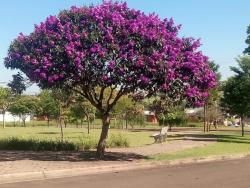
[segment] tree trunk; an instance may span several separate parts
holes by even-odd
[[[64,118],[64,128],[67,128],[67,123]]]
[[[80,123],[81,128],[83,128],[83,120],[81,118]]]
[[[206,132],[206,103],[204,106],[204,132]]]
[[[23,126],[26,127],[26,122],[24,118],[23,121]]]
[[[240,121],[241,121],[242,135],[243,138],[245,132],[244,129],[244,125],[243,118],[242,116]]]
[[[110,120],[109,114],[104,114],[102,117],[102,130],[98,144],[97,148],[97,152],[96,154],[97,158],[101,159],[105,156],[104,155],[106,144],[106,140],[108,136],[108,132],[109,128]]]
[[[3,110],[3,128],[5,128],[5,112]]]
[[[59,118],[59,123],[61,136],[61,142],[65,141],[64,140],[64,135],[62,123],[61,119],[61,115]]]
[[[61,116],[62,118],[61,106],[59,106],[59,120],[58,118],[60,128],[61,138],[61,142],[65,141],[64,140],[64,135],[62,123],[62,119]]]
[[[90,134],[90,126],[89,115],[88,114],[86,115],[87,119],[88,129],[88,134]]]
[[[172,125],[169,125],[169,130],[171,133],[172,129]],[[167,126],[168,126],[168,125],[167,124]]]
[[[18,123],[21,128],[21,116],[19,114],[19,118]]]
[[[217,119],[213,121],[213,123],[215,130],[217,130]]]
[[[131,125],[132,130],[134,130],[134,122],[133,122],[129,125]]]
[[[50,119],[51,118],[47,117],[47,125],[49,128],[50,124]]]

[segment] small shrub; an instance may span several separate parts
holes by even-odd
[[[80,148],[83,148],[85,150],[95,149],[97,148],[98,140],[96,140],[96,139],[89,136],[85,136],[82,138],[80,138],[80,145],[79,143]]]
[[[65,142],[58,141],[52,140],[42,140],[30,138],[28,139],[22,139],[14,137],[9,137],[11,138],[5,138],[0,140],[0,150],[16,150],[35,151],[71,151],[78,150],[78,145],[70,142],[65,141]]]
[[[108,139],[107,146],[110,147],[129,147],[129,142],[127,138],[123,135],[119,133],[120,134],[111,134],[110,138]]]
[[[83,144],[84,150],[94,149],[97,148],[97,141],[92,139],[86,139]]]

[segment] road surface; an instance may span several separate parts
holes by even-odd
[[[150,169],[127,171],[103,174],[75,177],[60,179],[55,179],[40,181],[26,182],[0,185],[0,188],[85,188],[83,187],[90,188],[237,188],[250,188],[250,158],[247,159],[233,160],[218,162],[214,162],[195,164],[182,165],[169,167],[163,167]]]

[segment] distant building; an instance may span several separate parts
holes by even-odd
[[[15,122],[22,121],[22,120],[19,116],[15,116],[10,113],[11,112],[6,112],[5,115],[5,122]],[[27,115],[26,122],[29,122],[31,120],[31,116],[29,115]],[[3,120],[3,114],[0,114],[0,122],[4,121]]]
[[[185,113],[187,116],[188,120],[192,122],[196,122],[200,121],[203,117],[203,108],[187,108],[185,109]]]
[[[146,121],[149,122],[153,123],[157,123],[157,119],[154,112],[146,110],[145,109],[144,114],[146,118]]]

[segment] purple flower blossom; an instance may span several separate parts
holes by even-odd
[[[39,75],[41,79],[46,79],[46,74],[44,72],[40,72]]]
[[[141,59],[136,62],[136,66],[140,68],[140,67],[144,67],[144,64],[142,60]]]
[[[31,63],[34,65],[38,65],[38,61],[36,59],[32,59]]]
[[[25,40],[26,37],[25,36],[23,33],[20,33],[17,39],[17,40],[21,42]]]
[[[143,84],[147,84],[149,82],[149,78],[145,76],[141,75],[143,76],[140,76],[140,79]]]
[[[49,84],[53,84],[54,82],[54,78],[55,77],[52,76],[48,77],[48,82]]]
[[[115,61],[110,61],[108,65],[108,69],[111,70],[113,70],[116,64]]]
[[[28,63],[30,60],[30,56],[28,55],[24,55],[23,58],[26,63]]]

